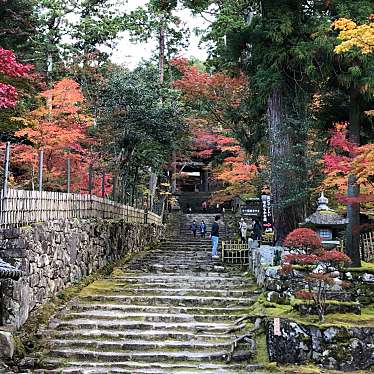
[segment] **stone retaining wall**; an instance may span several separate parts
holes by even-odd
[[[123,221],[103,220],[65,220],[61,221],[53,221],[15,229],[8,229],[0,231],[0,257],[21,270],[26,274],[19,281],[5,280],[0,283],[2,298],[0,304],[2,308],[0,316],[0,324],[15,328],[22,326],[28,318],[29,313],[70,284],[79,281],[86,276],[124,255],[141,251],[145,246],[161,238],[164,230],[162,226],[127,223]]]
[[[268,320],[267,325],[267,337],[269,357],[271,361],[275,361],[279,363],[300,363],[313,362],[329,369],[336,369],[351,372],[357,370],[366,370],[374,367],[374,327],[346,327],[330,326],[323,328],[315,326],[302,325],[293,321],[286,319],[281,319],[280,324],[280,335],[274,335],[274,325],[273,320]]]
[[[304,324],[285,318],[280,318],[280,326],[274,329],[274,318],[266,318],[266,326],[267,344],[270,361],[286,364],[301,364],[309,361],[327,368],[349,371],[372,369],[374,365],[374,326],[345,327],[341,324],[320,326]],[[251,251],[251,270],[257,281],[258,285],[262,287],[266,294],[267,301],[275,304],[290,304],[289,296],[296,290],[304,288],[304,280],[305,272],[298,270],[294,270],[292,276],[287,278],[279,276],[279,266],[273,266],[275,259],[275,254],[278,250],[286,254],[286,250],[279,247],[262,246]],[[360,314],[360,305],[356,300],[361,302],[365,305],[373,302],[374,288],[374,274],[363,272],[346,271],[340,274],[343,280],[350,281],[351,285],[343,290],[339,287],[330,289],[329,295],[342,302],[330,306],[338,309],[333,311],[342,313],[347,312]],[[307,308],[304,313],[309,313],[311,309]],[[302,312],[301,303],[297,309]]]

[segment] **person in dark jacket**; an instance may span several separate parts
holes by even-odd
[[[194,219],[190,227],[190,228],[193,234],[194,238],[196,238],[197,226],[196,222]]]
[[[206,225],[203,219],[202,222],[200,224],[200,230],[201,238],[204,238],[205,240],[205,237],[207,229]]]
[[[258,220],[256,219],[254,223],[253,228],[252,239],[255,240],[259,240],[259,242],[262,238],[262,227]]]
[[[219,225],[220,217],[218,214],[215,218],[215,222],[213,223],[211,231],[212,249],[212,258],[215,259],[219,258],[218,254],[217,256],[217,251],[219,239],[219,232],[220,228]]]

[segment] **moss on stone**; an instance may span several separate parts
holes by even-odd
[[[115,268],[119,268],[128,262],[137,254],[134,252],[123,257],[118,260],[108,264],[99,270],[84,278],[79,282],[67,287],[36,310],[31,313],[30,314],[28,319],[21,329],[14,334],[14,337],[17,343],[14,358],[15,363],[24,357],[29,349],[42,351],[34,348],[40,347],[41,340],[37,333],[39,329],[42,325],[46,325],[53,315],[57,313],[59,309],[67,302],[71,300],[83,290],[94,282],[106,276],[110,275]],[[144,251],[152,249],[157,244],[155,243],[144,248]]]
[[[263,330],[260,334],[256,335],[256,348],[255,363],[258,364],[264,365],[269,363],[269,358],[268,354],[266,336]]]
[[[121,277],[125,275],[125,272],[121,269],[117,267],[115,268],[114,268],[111,274],[111,276],[115,278],[117,277]]]
[[[323,374],[321,373],[328,374],[340,374],[343,372],[334,370],[329,370],[324,368],[320,368],[314,364],[300,365],[278,365],[275,363],[270,363],[263,366],[266,373],[270,373],[293,374]],[[354,374],[368,374],[368,371],[355,371]]]
[[[296,265],[292,265],[292,269],[295,270],[301,271],[305,271],[315,268],[315,265],[310,265],[304,264],[306,265],[294,264]]]
[[[342,269],[343,272],[360,273],[367,273],[374,274],[374,263],[369,263],[361,261],[361,267],[350,267]]]
[[[254,316],[275,318],[277,317],[291,319],[300,324],[305,325],[313,325],[320,328],[335,327],[341,327],[374,326],[374,304],[371,304],[362,308],[360,316],[352,313],[336,313],[326,314],[324,322],[320,322],[317,315],[307,315],[303,316],[301,315],[293,309],[292,305],[283,305],[266,301],[266,293],[263,293],[257,300],[248,310],[248,314]]]

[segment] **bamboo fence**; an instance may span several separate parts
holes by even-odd
[[[93,195],[85,195],[70,193],[38,191],[33,191],[8,189],[5,193],[3,189],[0,194],[0,228],[24,226],[32,223],[66,219],[92,219],[96,218],[107,219],[122,219],[132,223],[139,223],[162,224],[162,217],[153,212],[147,212],[143,210],[116,202],[105,198],[101,198]]]
[[[362,260],[368,262],[374,262],[374,232],[369,232],[365,233],[364,233],[360,235],[361,254]]]
[[[222,261],[226,263],[234,264],[247,265],[249,264],[249,249],[247,244],[239,242],[233,241],[222,241]]]

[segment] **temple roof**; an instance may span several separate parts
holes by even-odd
[[[15,280],[19,280],[19,278],[23,275],[21,271],[17,269],[8,263],[0,259],[0,279],[7,279],[9,278]]]

